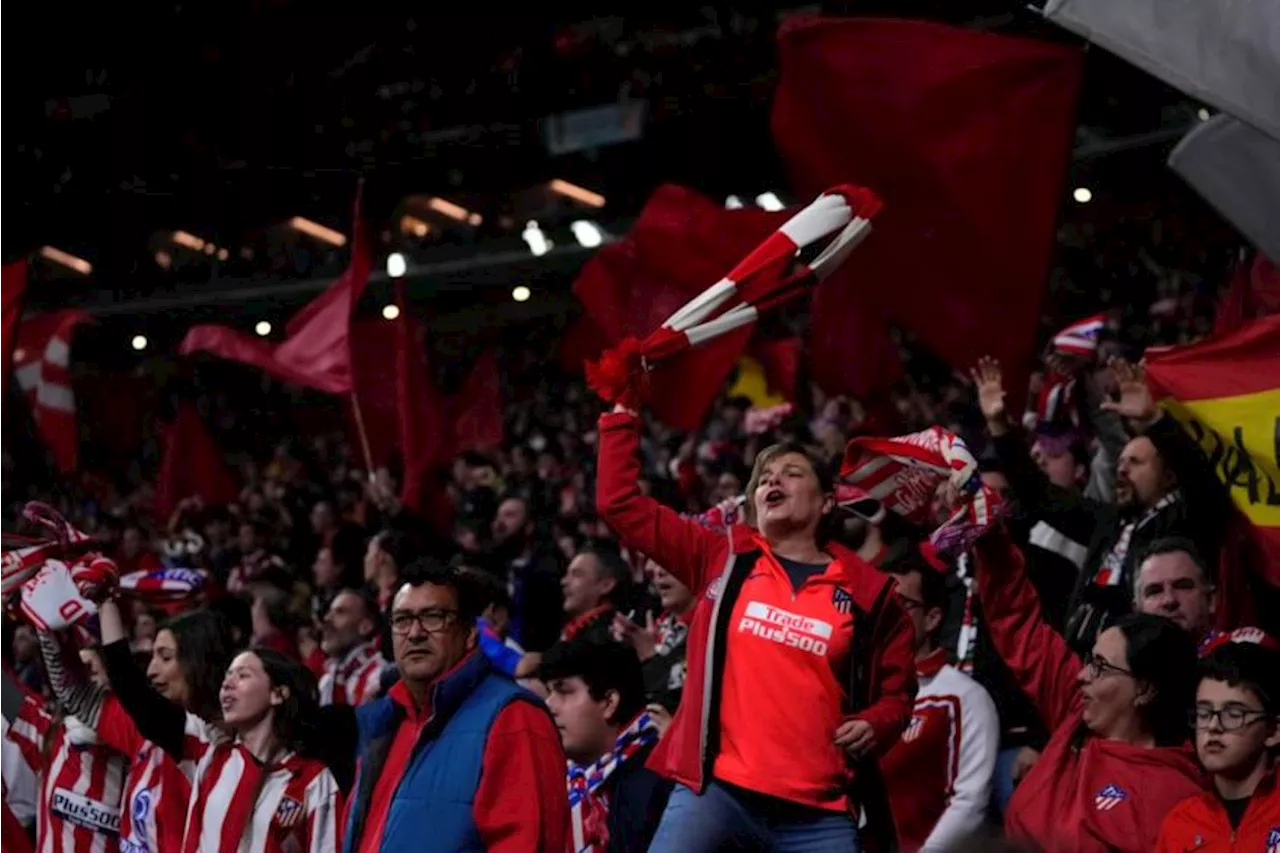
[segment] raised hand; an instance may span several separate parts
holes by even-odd
[[[1119,400],[1104,400],[1099,407],[1103,410],[1113,412],[1132,421],[1138,426],[1144,428],[1156,419],[1159,413],[1146,381],[1145,362],[1133,364],[1124,359],[1113,357],[1108,363],[1118,394]]]
[[[1005,400],[1006,394],[1003,384],[1001,365],[997,359],[983,356],[969,373],[977,390],[979,407],[993,434],[1002,434],[1007,428]]]
[[[652,613],[646,612],[645,626],[641,626],[631,619],[621,613],[615,614],[611,629],[614,639],[619,642],[632,646],[642,663],[655,656],[657,643],[657,632]]]

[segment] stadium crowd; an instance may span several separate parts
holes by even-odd
[[[1001,364],[983,359],[967,375],[937,370],[920,354],[894,398],[899,439],[878,446],[858,402],[824,396],[767,411],[726,392],[696,434],[668,430],[633,403],[603,407],[583,383],[532,358],[513,358],[503,446],[460,453],[444,476],[453,518],[445,527],[401,504],[394,470],[364,471],[344,434],[280,438],[267,457],[245,461],[239,499],[222,507],[187,498],[168,519],[148,520],[146,486],[108,502],[64,495],[57,505],[12,503],[21,538],[6,539],[4,849],[53,851],[276,850],[950,850],[998,842],[1049,850],[1272,850],[1280,837],[1275,755],[1280,739],[1280,646],[1260,628],[1224,622],[1218,567],[1231,504],[1207,457],[1155,403],[1138,357],[1146,346],[1189,341],[1212,325],[1213,294],[1201,288],[1162,296],[1139,325],[1123,299],[1090,323],[1063,324],[1034,380],[1027,414],[1008,410]],[[908,446],[968,465],[963,483],[943,475],[915,496],[884,471],[911,467]],[[944,547],[939,528],[965,534]]]

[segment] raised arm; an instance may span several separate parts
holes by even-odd
[[[642,493],[639,486],[641,471],[638,457],[640,420],[636,413],[616,409],[600,417],[598,430],[597,513],[616,532],[624,545],[638,550],[652,558],[697,594],[712,579],[706,576],[716,550],[725,548],[727,540]]]
[[[118,608],[114,601],[108,600],[101,605],[99,611],[103,644],[103,657],[108,677],[115,695],[124,711],[136,724],[140,735],[158,745],[178,763],[184,760],[186,717],[185,711],[156,692],[134,660],[123,626]]]
[[[1034,702],[1047,728],[1051,731],[1070,717],[1079,696],[1076,680],[1082,665],[1063,639],[1044,619],[1039,598],[1028,579],[1023,556],[1003,529],[998,529],[979,540],[973,552],[976,559],[976,581],[993,644],[1010,669],[1020,687]]]

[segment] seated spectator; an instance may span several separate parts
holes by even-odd
[[[611,851],[622,853],[647,850],[669,795],[670,785],[643,765],[659,739],[659,731],[644,707],[643,677],[634,651],[615,642],[597,643],[579,639],[553,646],[543,659],[538,675],[549,685],[548,705],[554,717],[568,761],[567,781],[571,818],[572,850]]]
[[[910,618],[915,632],[918,687],[912,720],[900,741],[880,761],[900,848],[906,853],[947,850],[979,831],[984,824],[1001,732],[996,707],[988,694],[978,683],[949,663],[946,651],[937,644],[949,594],[945,578],[921,559],[914,564],[898,563],[894,570],[897,596]]]
[[[480,597],[464,573],[425,558],[404,569],[405,583],[395,595],[390,618],[394,657],[402,678],[386,695],[359,710],[359,770],[345,819],[344,853],[403,850],[565,851],[568,814],[563,752],[551,717],[538,699],[498,673],[478,651],[476,622],[481,610]]]
[[[325,671],[319,682],[319,705],[359,705],[378,696],[383,660],[378,650],[379,622],[377,608],[368,596],[357,590],[348,588],[341,591],[334,597],[322,624],[321,647],[326,657]]]
[[[1256,628],[1245,628],[1215,639],[1199,667],[1200,677],[1194,713],[1197,754],[1212,778],[1212,789],[1177,804],[1164,819],[1156,849],[1162,853],[1194,851],[1270,850],[1280,844],[1280,790],[1276,759],[1280,743],[1280,645]]]

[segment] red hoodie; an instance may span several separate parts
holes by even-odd
[[[1161,822],[1176,803],[1203,790],[1205,782],[1190,746],[1146,748],[1088,735],[1082,721],[1082,701],[1077,679],[1083,666],[1064,641],[1044,620],[1037,595],[1027,578],[1022,555],[1002,531],[982,538],[975,549],[977,585],[993,643],[1028,696],[1033,700],[1052,735],[1039,760],[1017,787],[1006,811],[1006,829],[1011,836],[1028,839],[1047,851],[1131,851],[1145,853],[1154,849]]]
[[[600,417],[597,509],[626,545],[652,557],[696,594],[687,643],[687,675],[681,703],[669,730],[650,759],[649,767],[701,793],[709,776],[777,798],[838,812],[847,809],[845,794],[850,778],[845,755],[834,743],[835,730],[844,721],[850,646],[856,614],[871,611],[891,580],[838,544],[825,549],[835,560],[796,591],[766,544],[752,529],[739,525],[726,532],[713,531],[640,494],[637,418],[629,413],[610,413]],[[881,755],[895,743],[911,715],[915,688],[912,628],[893,596],[882,596],[887,602],[869,678],[875,701],[856,717],[870,723],[876,734],[876,752]],[[739,567],[738,555],[757,553],[753,563]]]
[[[1208,791],[1183,801],[1166,816],[1161,828],[1157,849],[1158,853],[1243,853],[1247,851],[1272,851],[1280,849],[1280,771],[1275,768],[1261,781],[1250,800],[1238,826],[1233,828],[1217,791]]]

